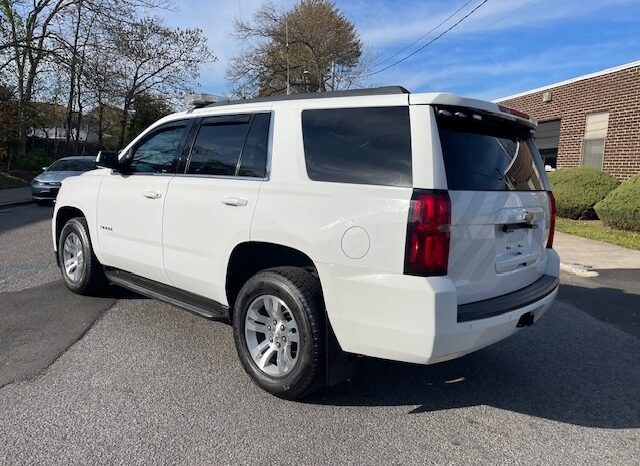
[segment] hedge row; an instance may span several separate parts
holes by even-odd
[[[603,199],[617,187],[619,183],[615,177],[596,168],[584,167],[574,167],[549,173],[549,177],[556,202],[557,216],[574,219],[596,219],[597,217],[594,206]]]
[[[598,202],[595,206],[595,210],[600,219],[608,226],[621,229],[640,231],[640,175],[636,175],[623,183],[609,194],[606,198]]]

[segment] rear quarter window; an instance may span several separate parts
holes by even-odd
[[[302,111],[302,126],[307,174],[311,180],[357,184],[399,186],[412,186],[411,143],[408,106],[401,107],[378,107],[306,110]]]

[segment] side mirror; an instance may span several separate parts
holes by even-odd
[[[120,170],[124,168],[126,164],[122,163],[119,159],[117,152],[103,151],[99,151],[96,160],[96,165],[99,167],[109,168],[117,170]]]

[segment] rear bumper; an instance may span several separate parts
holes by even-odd
[[[457,306],[457,322],[467,322],[497,316],[511,311],[520,309],[532,304],[539,302],[545,297],[558,290],[559,282],[558,277],[544,275],[534,283],[522,289],[500,296],[490,299]]]
[[[458,306],[456,289],[449,277],[434,277],[426,278],[392,274],[362,274],[361,270],[317,263],[329,319],[342,349],[348,352],[386,359],[425,364],[429,364],[454,359],[490,345],[510,336],[519,330],[518,322],[525,313],[532,312],[535,323],[551,305],[558,291],[559,259],[554,250],[547,250],[547,259],[544,272],[549,278],[537,285],[533,284],[520,291],[519,300],[515,299],[518,292],[478,303],[472,304],[483,311],[471,320],[459,321],[459,309],[471,309],[470,305]],[[537,288],[537,294],[529,293]]]
[[[435,363],[457,358],[478,350],[500,341],[514,334],[519,330],[518,323],[524,314],[533,313],[534,323],[544,314],[551,305],[558,292],[558,284],[551,291],[542,298],[525,306],[487,318],[464,322],[459,322],[454,325],[444,325],[437,331],[434,339],[431,353],[426,363]]]

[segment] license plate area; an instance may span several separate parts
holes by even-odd
[[[535,264],[539,257],[541,249],[540,243],[537,239],[540,230],[536,225],[532,225],[532,228],[519,228],[514,230],[504,229],[502,225],[496,225],[495,238],[496,236],[496,258],[495,265],[496,273],[504,273],[531,266]]]

